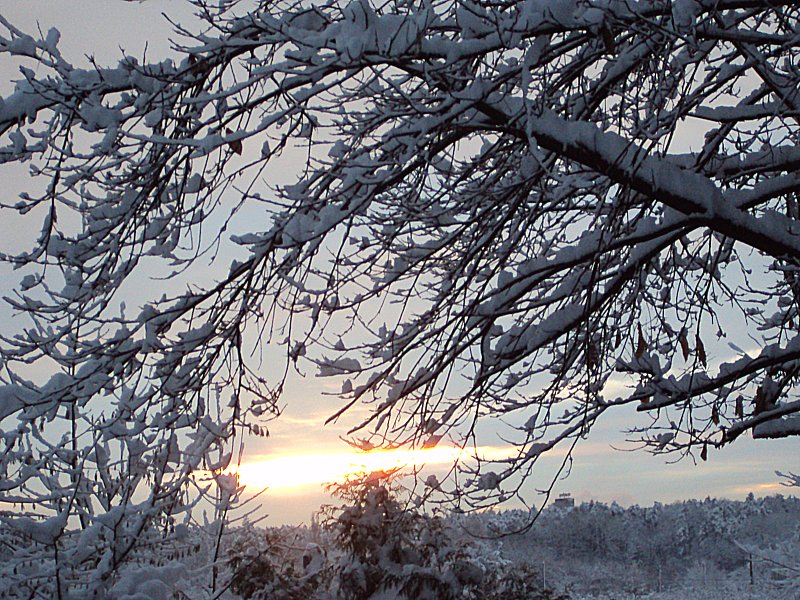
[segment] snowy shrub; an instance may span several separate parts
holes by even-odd
[[[231,591],[242,598],[257,600],[267,599],[274,600],[306,600],[312,597],[318,588],[326,588],[328,579],[328,569],[325,563],[311,565],[303,561],[304,556],[292,544],[297,541],[286,530],[276,529],[261,529],[246,524],[234,532],[226,549]]]
[[[524,562],[510,563],[502,569],[495,573],[477,590],[468,596],[477,600],[569,600],[567,596],[553,591],[542,586],[542,573],[531,565]]]
[[[330,515],[328,525],[336,534],[337,544],[345,553],[337,567],[337,590],[340,598],[356,600],[368,598],[381,591],[394,590],[398,597],[447,600],[457,598],[462,586],[471,579],[481,581],[483,570],[469,562],[469,557],[450,547],[444,522],[438,518],[421,515],[403,503],[391,488],[387,477],[374,474],[367,477],[349,482],[336,488],[335,494],[345,500],[345,505]]]
[[[185,566],[178,562],[158,567],[129,567],[122,571],[120,578],[110,591],[110,597],[114,600],[171,600],[184,596],[181,592],[183,580],[187,576]]]
[[[559,596],[541,587],[541,575],[526,565],[505,560],[490,546],[470,537],[459,525],[459,519],[425,515],[407,502],[385,474],[374,474],[338,487],[335,493],[346,501],[340,509],[329,509],[328,525],[336,534],[336,543],[344,552],[336,568],[336,596],[344,599],[361,600],[386,594],[410,600],[518,600],[558,600]]]

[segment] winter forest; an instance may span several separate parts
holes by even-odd
[[[800,5],[788,0],[185,0],[164,5],[159,50],[71,53],[59,27],[22,26],[0,8],[0,296],[0,598],[56,599],[573,599],[800,599],[800,461],[800,63]],[[666,463],[705,465],[742,448],[779,457],[773,480],[783,495],[624,506],[557,496],[608,420],[619,425],[612,447]],[[343,446],[366,457],[405,451],[447,457],[445,469],[433,474],[410,462],[331,478],[332,501],[303,526],[277,526],[258,505],[266,493],[243,479],[254,448],[269,449],[273,429],[299,400],[325,414],[313,428],[340,428]],[[728,477],[735,482],[745,466],[729,462]],[[150,8],[125,4],[131,16]]]

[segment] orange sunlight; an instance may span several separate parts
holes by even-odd
[[[761,483],[738,485],[731,488],[734,494],[741,496],[750,493],[767,495],[780,493],[786,486],[782,483],[777,481]]]
[[[239,483],[252,488],[268,488],[272,490],[283,489],[343,481],[347,476],[376,471],[415,466],[452,464],[462,456],[470,456],[469,452],[453,447],[436,447],[438,448],[418,449],[376,450],[369,452],[344,452],[320,454],[289,455],[243,464],[237,469],[239,476]],[[481,447],[481,451],[490,449]]]

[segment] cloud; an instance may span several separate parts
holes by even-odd
[[[776,494],[787,490],[786,486],[777,481],[767,481],[769,482],[749,483],[735,485],[728,487],[726,495],[737,497],[744,496],[752,492],[755,496]]]

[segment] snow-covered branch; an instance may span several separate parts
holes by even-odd
[[[657,452],[689,452],[726,444],[748,429],[760,438],[797,433],[800,219],[798,164],[798,9],[796,2],[755,0],[604,2],[585,0],[487,2],[459,0],[376,5],[364,0],[313,6],[284,0],[254,9],[240,2],[219,7],[194,0],[210,21],[208,30],[184,41],[179,59],[142,63],[130,55],[109,66],[75,68],[61,53],[54,29],[39,40],[0,18],[0,52],[23,64],[16,90],[0,103],[0,163],[30,165],[31,183],[18,199],[0,204],[18,220],[28,247],[1,247],[2,259],[20,275],[5,299],[17,317],[0,337],[3,371],[0,392],[0,502],[36,504],[38,512],[2,522],[50,555],[42,594],[62,589],[61,573],[98,571],[97,593],[109,587],[105,577],[137,552],[130,531],[169,531],[198,495],[215,496],[220,519],[238,497],[238,482],[221,477],[241,436],[263,433],[263,421],[277,411],[287,372],[309,368],[342,381],[340,417],[359,401],[373,412],[353,425],[383,444],[431,444],[448,436],[464,446],[475,441],[486,418],[502,417],[510,453],[500,474],[477,473],[453,501],[484,507],[519,490],[518,480],[545,449],[583,437],[600,413],[636,405],[655,419],[639,436]],[[64,559],[65,536],[75,530],[100,531],[111,562]],[[204,469],[215,474],[204,484],[195,478]]]

